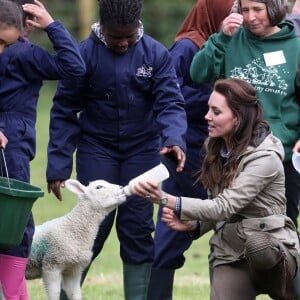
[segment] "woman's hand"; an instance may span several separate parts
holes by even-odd
[[[300,0],[296,0],[294,3],[292,10],[293,15],[294,14],[296,14],[300,15]]]
[[[160,188],[158,184],[158,183],[150,181],[146,181],[144,182],[138,182],[134,187],[134,193],[138,195],[147,199],[153,203],[160,204],[160,202],[163,196],[163,192]]]
[[[222,24],[222,30],[224,33],[225,34],[229,36],[233,36],[237,31],[239,28],[243,23],[243,16],[240,14],[236,13],[232,13],[227,17],[225,18]]]
[[[162,215],[161,220],[169,227],[174,230],[179,231],[194,231],[196,228],[196,222],[194,221],[186,221],[180,220],[174,211],[166,207],[164,207],[162,211]]]
[[[133,190],[134,194],[138,195],[145,198],[151,202],[157,204],[162,204],[162,200],[163,198],[167,198],[167,202],[166,204],[164,203],[167,207],[173,210],[177,209],[176,208],[176,197],[172,195],[166,193],[161,190],[159,184],[155,182],[151,181],[146,181],[144,182],[139,182],[135,185]]]
[[[293,152],[300,152],[300,140],[297,142],[296,143],[293,149]]]

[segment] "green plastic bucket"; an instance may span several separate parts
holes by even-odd
[[[37,198],[44,196],[44,192],[38,187],[31,185],[31,184],[14,179],[10,179],[0,176],[0,248],[5,249],[11,248],[19,245],[22,241],[23,236],[31,211],[33,205]]]

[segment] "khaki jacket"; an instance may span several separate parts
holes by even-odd
[[[244,249],[243,244],[247,235],[254,234],[258,231],[264,231],[269,232],[283,242],[291,253],[299,263],[299,242],[297,233],[294,225],[290,218],[285,215],[286,207],[284,170],[282,162],[284,154],[283,146],[279,140],[270,133],[258,147],[249,146],[241,158],[235,178],[231,187],[223,190],[220,194],[217,187],[208,193],[210,198],[206,200],[182,197],[181,219],[186,220],[200,220],[201,235],[211,229],[215,229],[215,232],[210,240],[211,250],[210,261],[215,266],[221,264],[237,261],[244,257]]]

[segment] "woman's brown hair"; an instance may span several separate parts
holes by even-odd
[[[255,145],[255,142],[260,133],[262,127],[268,128],[267,124],[263,119],[263,113],[261,108],[258,103],[258,100],[255,88],[250,84],[243,80],[235,78],[221,79],[215,82],[214,87],[214,91],[221,94],[226,98],[227,104],[237,118],[238,123],[228,140],[230,147],[230,154],[225,164],[222,160],[220,152],[225,146],[224,141],[221,137],[215,138],[208,138],[206,144],[206,153],[203,161],[199,179],[205,188],[210,189],[217,185],[222,189],[229,187],[233,180],[236,172],[240,157],[249,145]]]

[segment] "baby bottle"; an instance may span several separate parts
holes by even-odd
[[[124,193],[128,196],[132,195],[132,190],[136,183],[140,182],[141,181],[155,181],[159,183],[163,181],[168,178],[169,178],[169,173],[165,165],[161,163],[155,167],[151,169],[132,179],[124,188]]]

